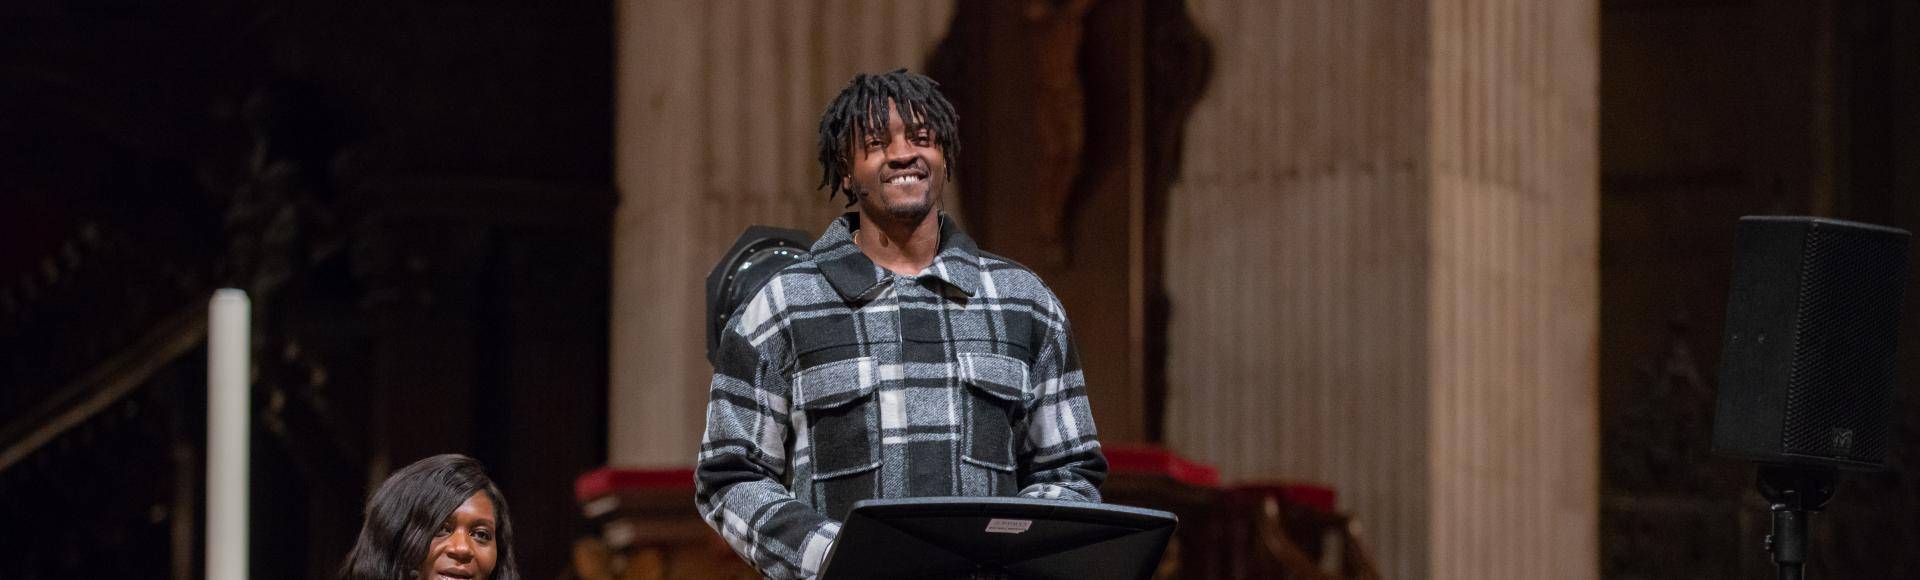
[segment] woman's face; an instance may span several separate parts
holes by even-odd
[[[419,569],[419,580],[483,580],[489,578],[496,564],[497,552],[497,529],[495,505],[483,490],[472,495],[450,515],[433,537],[425,558]]]

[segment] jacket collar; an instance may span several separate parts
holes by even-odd
[[[859,213],[849,212],[834,220],[811,248],[813,259],[838,294],[847,302],[852,302],[870,292],[890,276],[875,264],[853,242],[853,232],[860,227]],[[980,256],[976,243],[960,229],[947,214],[942,211],[939,215],[940,233],[940,249],[932,263],[920,276],[939,279],[970,297],[977,295],[980,273]]]

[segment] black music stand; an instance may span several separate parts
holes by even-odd
[[[1015,498],[943,497],[860,501],[855,504],[823,566],[820,580],[847,580],[917,578],[1037,580],[1101,578],[1146,580],[1152,576],[1177,525],[1177,517],[1166,511],[1093,503]]]

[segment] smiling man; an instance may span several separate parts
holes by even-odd
[[[857,208],[832,222],[812,248],[812,258],[783,269],[734,315],[718,346],[704,438],[697,465],[697,504],[703,516],[741,556],[770,578],[802,578],[815,575],[853,503],[862,499],[943,496],[1013,496],[1097,502],[1107,467],[1095,434],[1081,370],[1062,305],[1036,275],[1015,262],[981,251],[938,206],[960,148],[954,110],[931,79],[901,70],[881,75],[857,75],[830,104],[820,123],[821,186]]]

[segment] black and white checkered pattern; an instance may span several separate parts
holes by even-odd
[[[1061,304],[1036,275],[1018,264],[983,252],[943,214],[941,248],[932,265],[916,276],[897,275],[873,264],[851,240],[859,215],[850,213],[835,221],[813,246],[813,259],[788,266],[742,307],[720,342],[708,409],[707,426],[697,467],[697,507],[738,553],[770,578],[801,578],[814,575],[853,502],[863,499],[941,496],[1020,496],[1097,502],[1107,466],[1096,438],[1081,369]]]

